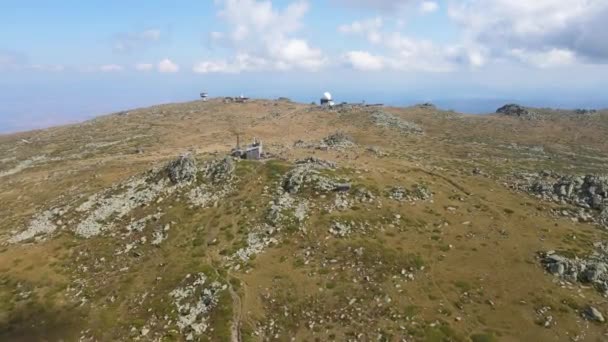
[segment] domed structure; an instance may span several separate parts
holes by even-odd
[[[334,102],[333,102],[331,93],[327,92],[326,91],[323,95],[323,96],[320,101],[321,106],[330,106],[330,107],[334,105]]]

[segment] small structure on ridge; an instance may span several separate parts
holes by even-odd
[[[249,160],[259,160],[263,158],[263,143],[256,138],[254,138],[252,144],[248,145],[243,148],[240,145],[240,137],[241,136],[237,135],[237,146],[231,152],[231,156],[239,158]]]

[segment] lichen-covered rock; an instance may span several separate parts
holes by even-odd
[[[8,241],[10,243],[16,243],[31,239],[35,237],[47,235],[52,233],[58,228],[52,220],[55,216],[51,210],[47,210],[38,215],[32,219],[25,230],[11,237]]]
[[[276,231],[273,226],[266,225],[262,225],[253,228],[248,234],[246,242],[246,246],[238,250],[235,254],[234,258],[238,260],[244,261],[248,261],[252,256],[260,253],[267,247],[272,244],[275,244],[279,241],[273,237]]]
[[[196,163],[196,161],[190,154],[186,154],[181,156],[177,159],[169,163],[166,168],[169,177],[174,184],[176,184],[195,181],[198,170]]]
[[[388,192],[388,197],[395,200],[400,201],[406,201],[428,200],[432,198],[432,193],[428,187],[424,185],[420,184],[415,184],[412,188],[412,190],[409,190],[401,186],[391,187]]]
[[[176,310],[177,318],[176,324],[181,333],[185,335],[187,340],[193,340],[195,336],[199,336],[208,330],[208,319],[209,315],[218,304],[220,292],[226,290],[227,286],[217,282],[209,282],[205,274],[201,273],[193,276],[189,274],[184,280],[185,285],[174,289],[168,294],[172,299]]]
[[[235,167],[235,161],[229,157],[225,157],[225,158],[207,163],[204,167],[203,171],[205,179],[216,185],[230,180],[233,178]]]

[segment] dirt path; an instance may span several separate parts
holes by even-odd
[[[233,301],[233,315],[231,331],[231,342],[242,342],[241,331],[242,309],[242,304],[241,299],[238,294],[234,290],[231,284],[229,284],[228,288]]]

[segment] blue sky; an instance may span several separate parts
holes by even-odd
[[[271,98],[286,96],[305,102],[314,101],[323,91],[330,90],[338,100],[378,102],[406,105],[422,101],[432,101],[446,108],[475,113],[491,111],[507,100],[538,106],[581,107],[608,107],[608,22],[608,2],[604,0],[436,0],[208,0],[158,1],[146,0],[66,1],[4,0],[0,4],[0,133],[78,121],[108,112],[160,103],[195,99],[202,89],[218,96],[243,94]]]

